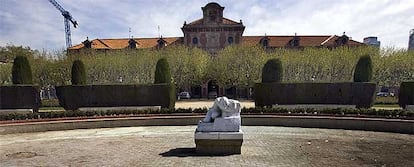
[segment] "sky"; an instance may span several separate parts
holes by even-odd
[[[381,42],[381,47],[407,48],[410,30],[414,28],[414,0],[408,0],[217,0],[216,2],[225,7],[224,12],[224,17],[237,21],[242,20],[245,27],[244,36],[265,35],[314,35],[341,35],[345,33],[354,40],[362,42],[364,37],[377,36]],[[212,1],[208,0],[86,0],[56,0],[65,10],[69,11],[75,20],[79,23],[79,27],[75,29],[71,27],[73,46],[87,39],[106,38],[128,38],[130,34],[135,37],[157,37],[161,35],[165,37],[183,37],[181,29],[185,20],[188,23],[203,17],[201,7]],[[25,46],[41,50],[54,50],[65,49],[65,36],[63,16],[48,0],[0,0],[0,46],[12,45]]]

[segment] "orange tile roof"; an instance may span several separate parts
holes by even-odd
[[[123,49],[128,47],[129,45],[128,41],[131,39],[127,38],[122,38],[120,39],[95,39],[90,42],[92,42],[92,46],[90,46],[94,49]],[[158,43],[156,42],[161,38],[134,38],[134,39],[137,43],[137,48],[149,48],[156,47]],[[164,36],[162,39],[167,42],[167,45],[180,44],[182,44],[182,37],[168,37],[164,38]],[[80,49],[84,47],[84,43],[81,43],[70,48],[68,49],[75,50]]]
[[[284,47],[289,46],[290,41],[294,39],[295,36],[244,36],[242,38],[242,45],[248,46],[252,46],[260,44],[260,41],[266,37],[269,39],[269,47]],[[299,46],[302,47],[308,47],[327,46],[333,46],[335,42],[335,41],[340,37],[335,35],[331,36],[325,35],[327,36],[296,36],[299,40]],[[349,40],[348,45],[351,46],[357,46],[362,45],[364,44],[353,40]]]
[[[291,40],[293,40],[295,36],[243,36],[241,44],[245,46],[252,46],[259,45],[262,39],[267,38],[269,39],[269,47],[288,47]],[[341,36],[333,35],[323,35],[319,36],[296,36],[299,40],[299,47],[307,47],[330,46],[334,46],[335,42]],[[120,39],[95,39],[91,41],[93,49],[122,49],[127,48],[129,44],[128,41],[131,39],[125,38]],[[133,38],[137,43],[137,48],[152,48],[157,46],[157,42],[160,38]],[[163,37],[162,39],[166,41],[168,45],[183,44],[183,37]],[[353,40],[349,40],[347,46],[359,46],[365,44]],[[85,46],[81,43],[68,49],[75,50],[80,49]]]

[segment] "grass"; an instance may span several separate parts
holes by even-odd
[[[397,104],[376,104],[372,107],[390,108],[398,108],[401,107]]]
[[[382,104],[387,105],[391,104],[394,105],[398,105],[398,97],[394,96],[395,97],[384,97],[376,96],[375,99],[375,104],[378,105]]]

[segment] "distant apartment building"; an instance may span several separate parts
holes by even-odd
[[[184,22],[183,26],[181,27],[184,37],[168,37],[146,38],[129,38],[107,39],[94,39],[90,41],[88,39],[81,43],[70,48],[68,48],[69,52],[75,52],[87,48],[104,51],[111,50],[128,49],[161,48],[179,44],[193,47],[197,47],[205,50],[211,54],[215,54],[222,49],[227,46],[235,44],[240,44],[244,46],[252,46],[259,45],[266,49],[283,48],[293,48],[316,47],[333,48],[343,46],[361,46],[365,44],[351,39],[346,35],[344,34],[340,36],[334,35],[286,35],[276,36],[272,35],[256,36],[243,36],[245,28],[242,21],[235,21],[224,17],[223,14],[224,8],[217,3],[212,2],[201,8],[202,9],[203,17],[197,20],[188,23]]]
[[[409,50],[414,50],[414,29],[412,29],[409,34],[410,34],[409,37],[408,51]]]
[[[378,41],[378,37],[374,37],[373,36],[369,37],[365,37],[363,40],[363,43],[371,46],[380,47],[380,41]]]

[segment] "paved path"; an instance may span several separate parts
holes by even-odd
[[[245,133],[245,140],[243,144],[241,155],[219,156],[197,156],[194,152],[194,126],[155,126],[151,127],[135,127],[77,130],[5,135],[0,135],[0,166],[192,166],[262,166],[402,166],[414,166],[414,135],[359,131],[299,128],[275,127],[246,126],[242,127]]]
[[[214,102],[213,100],[203,100],[199,101],[191,100],[183,100],[181,101],[176,101],[175,108],[211,108]],[[255,107],[254,101],[244,100],[241,101],[241,103],[242,107],[249,108]],[[373,109],[377,109],[377,110],[381,109],[386,110],[394,110],[401,109],[401,107],[375,107],[374,105]]]

